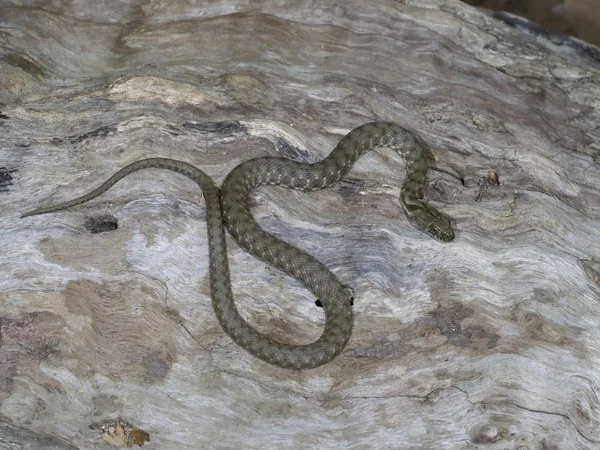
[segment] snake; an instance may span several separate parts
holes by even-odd
[[[209,263],[210,289],[213,309],[221,327],[232,340],[253,355],[266,362],[279,367],[291,369],[307,369],[317,367],[329,362],[342,352],[351,337],[353,327],[352,294],[325,265],[309,254],[263,230],[252,217],[248,200],[249,194],[260,185],[278,185],[301,191],[311,191],[329,187],[343,178],[362,155],[377,147],[389,147],[402,156],[406,166],[406,176],[400,192],[400,200],[407,216],[416,228],[427,232],[440,241],[447,242],[454,240],[454,232],[449,219],[436,209],[422,200],[428,165],[422,146],[412,132],[397,124],[386,122],[372,122],[357,127],[344,136],[330,154],[320,161],[312,163],[298,162],[282,157],[260,157],[244,161],[228,173],[219,189],[207,174],[194,166],[182,161],[166,158],[151,158],[139,160],[123,167],[93,191],[71,200],[51,206],[39,208],[21,215],[25,217],[59,211],[87,202],[99,196],[127,175],[142,169],[165,169],[185,176],[201,187],[205,199]],[[237,244],[254,256],[298,280],[319,299],[325,314],[324,328],[319,338],[311,343],[300,345],[286,344],[259,332],[241,316],[235,304],[231,285],[225,233],[225,227]]]

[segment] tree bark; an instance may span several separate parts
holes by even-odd
[[[158,449],[589,449],[600,448],[600,179],[598,118],[599,78],[596,69],[567,60],[472,7],[453,0],[361,1],[144,2],[122,0],[117,8],[104,1],[57,2],[33,1],[22,7],[1,0],[0,119],[0,247],[0,448],[100,449],[122,444]],[[348,130],[374,120],[394,121],[414,131],[427,146],[431,167],[425,197],[452,220],[457,238],[447,245],[412,227],[400,207],[399,194],[404,175],[403,160],[387,148],[366,154],[344,180],[328,190],[306,193],[263,187],[252,195],[253,213],[263,228],[322,260],[354,294],[355,331],[341,356],[315,370],[292,371],[270,366],[238,347],[220,328],[211,308],[204,206],[199,188],[178,174],[152,170],[132,174],[94,201],[66,211],[19,219],[25,211],[74,198],[93,189],[124,165],[143,158],[160,156],[183,160],[202,168],[218,183],[240,162],[265,154],[312,162],[325,157]],[[260,331],[288,343],[308,343],[320,335],[324,319],[312,296],[299,283],[251,257],[228,239],[233,285],[241,314]]]

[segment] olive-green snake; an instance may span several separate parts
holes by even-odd
[[[375,122],[359,126],[343,137],[329,156],[317,163],[302,163],[279,157],[262,157],[243,162],[231,171],[224,181],[220,191],[206,174],[190,164],[172,159],[153,158],[137,161],[121,169],[95,190],[73,200],[28,212],[21,217],[53,212],[84,203],[100,195],[124,177],[140,169],[151,168],[167,169],[181,174],[196,182],[202,189],[205,198],[209,249],[212,305],[222,328],[236,343],[258,358],[277,366],[294,369],[313,368],[329,362],[341,352],[349,340],[353,328],[352,299],[350,293],[325,266],[311,256],[262,230],[251,215],[247,199],[250,192],[260,185],[280,185],[303,191],[322,189],[332,185],[345,176],[359,157],[375,147],[390,147],[403,156],[406,166],[406,177],[400,197],[406,213],[416,227],[427,231],[441,241],[454,240],[454,234],[449,220],[435,209],[421,201],[428,167],[422,148],[411,132],[393,123]],[[241,317],[235,305],[231,288],[224,230],[225,225],[237,243],[251,254],[299,280],[321,301],[326,317],[324,332],[315,342],[305,345],[291,345],[282,343],[258,332]]]

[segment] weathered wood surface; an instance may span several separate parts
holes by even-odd
[[[88,2],[1,2],[0,118],[0,246],[0,448],[109,449],[91,424],[120,417],[151,434],[145,449],[251,448],[256,449],[600,449],[600,191],[598,115],[599,73],[570,63],[472,8],[453,0],[309,2],[273,1],[191,3],[146,1]],[[321,368],[298,372],[275,368],[250,356],[220,330],[209,299],[207,247],[201,193],[194,184],[175,174],[148,170],[125,179],[98,200],[65,212],[19,220],[22,212],[82,195],[125,164],[145,157],[164,156],[184,160],[203,168],[218,182],[241,161],[260,155],[280,155],[304,161],[318,161],[353,127],[377,119],[395,121],[415,130],[428,147],[435,166],[425,195],[453,220],[458,238],[445,245],[414,229],[402,213],[397,195],[405,173],[401,159],[388,150],[375,151],[360,160],[349,177],[331,190],[307,194],[263,187],[253,197],[255,215],[266,229],[306,250],[328,265],[355,292],[355,332],[343,355]],[[229,241],[235,294],[242,312],[258,329],[288,342],[307,342],[319,335],[323,319],[310,294],[295,282],[250,257]]]

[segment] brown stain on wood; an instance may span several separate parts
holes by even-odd
[[[177,351],[173,340],[178,328],[160,304],[162,300],[160,294],[142,284],[129,280],[125,283],[113,282],[101,284],[85,281],[74,281],[69,283],[63,292],[65,304],[69,312],[85,324],[77,331],[77,339],[72,342],[70,351],[77,361],[76,371],[83,376],[89,376],[98,373],[121,380],[146,384],[160,383],[167,377],[171,366],[177,360]]]

